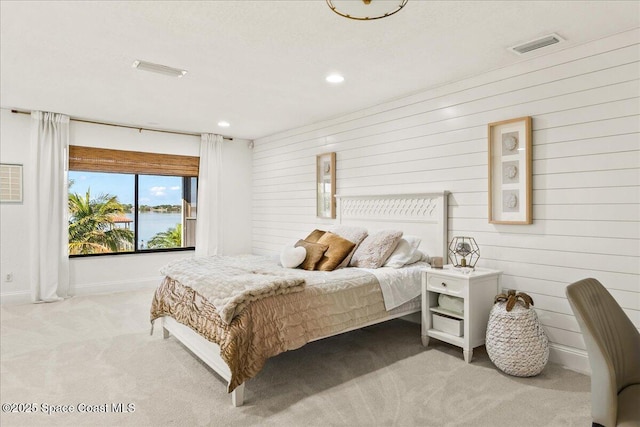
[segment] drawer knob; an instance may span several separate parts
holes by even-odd
[[[440,284],[444,287],[445,287],[448,285],[444,282],[443,282]]]

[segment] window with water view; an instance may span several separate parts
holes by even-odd
[[[183,248],[193,248],[195,244],[197,177],[170,176],[101,172],[77,171],[71,170],[69,176],[69,255],[83,255],[142,252]]]

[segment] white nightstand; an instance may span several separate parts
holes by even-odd
[[[422,275],[422,342],[424,346],[428,346],[429,338],[434,338],[463,348],[464,359],[468,364],[472,360],[473,348],[484,344],[489,313],[493,305],[493,300],[499,289],[501,272],[496,270],[482,269],[478,268],[469,274],[465,274],[446,264],[443,269],[429,269],[424,271]],[[457,297],[462,299],[464,310],[462,315],[439,307],[438,297],[442,294]],[[434,315],[436,323],[438,329],[434,329]]]

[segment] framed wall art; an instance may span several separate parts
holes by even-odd
[[[335,170],[336,164],[336,156],[335,152],[318,154],[316,164],[317,186],[317,216],[320,218],[327,218],[332,219],[336,218],[336,204],[335,200],[336,176]]]
[[[522,117],[488,124],[488,215],[489,223],[496,224],[532,224],[532,140],[531,117]]]

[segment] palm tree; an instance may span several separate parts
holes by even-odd
[[[168,231],[158,233],[148,241],[148,246],[149,249],[165,248],[180,247],[182,246],[182,224],[177,224],[175,228],[170,228],[166,230]]]
[[[124,207],[118,201],[117,196],[101,194],[96,199],[91,199],[89,188],[83,197],[76,193],[69,194],[69,209],[70,213],[69,228],[69,254],[89,254],[128,251],[133,249],[134,234],[132,230],[117,227],[114,222],[114,218],[125,213]]]

